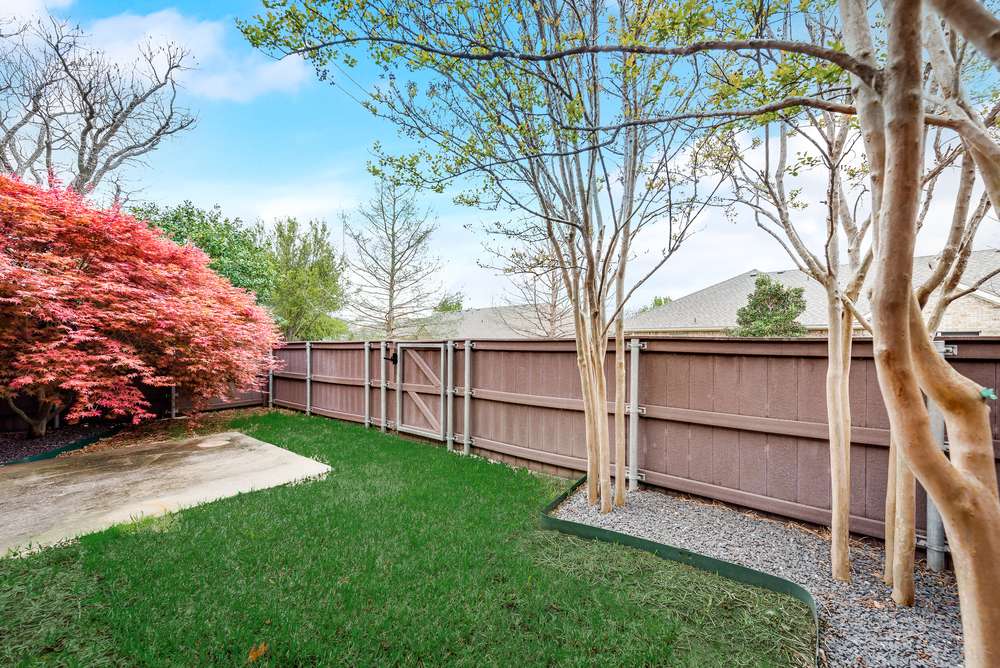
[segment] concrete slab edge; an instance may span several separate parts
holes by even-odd
[[[790,596],[804,603],[809,607],[813,617],[816,642],[814,654],[816,665],[821,666],[821,657],[819,649],[819,625],[816,604],[810,593],[800,585],[773,575],[685,550],[633,536],[554,517],[549,514],[586,482],[588,476],[584,476],[569,489],[540,511],[540,529],[551,530],[587,539],[628,546],[648,552],[662,559],[681,563],[740,582]]]

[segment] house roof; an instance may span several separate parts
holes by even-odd
[[[688,330],[713,330],[736,326],[736,312],[746,304],[748,295],[753,292],[757,275],[765,273],[786,287],[803,287],[807,308],[796,320],[808,328],[825,329],[828,325],[826,291],[820,283],[797,268],[783,271],[763,272],[752,270],[627,319],[625,325],[629,331]],[[1000,266],[1000,251],[992,249],[972,252],[962,283],[970,286]],[[921,283],[929,276],[936,256],[914,257],[914,283]],[[1000,276],[987,281],[979,289],[981,296],[1000,299]],[[856,305],[863,314],[871,312],[866,293],[875,271],[871,271]],[[846,265],[841,272],[842,277],[848,273]]]
[[[542,331],[537,322],[537,314],[532,306],[525,304],[466,309],[459,311],[436,313],[429,317],[413,323],[413,335],[419,338],[478,339],[506,339],[527,338],[532,331]],[[565,324],[572,335],[572,323],[570,315]]]
[[[441,330],[440,334],[448,338],[458,339],[523,338],[507,324],[517,314],[515,306],[501,306],[470,309],[437,314],[437,322],[433,330]]]

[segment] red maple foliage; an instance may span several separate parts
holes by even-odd
[[[68,419],[101,415],[132,416],[133,421],[152,416],[137,384],[183,386],[198,409],[212,396],[232,397],[231,383],[237,392],[260,388],[259,377],[275,366],[268,352],[280,343],[280,335],[269,313],[255,304],[253,295],[235,287],[208,267],[209,257],[193,246],[181,247],[118,209],[99,209],[69,190],[40,188],[0,174],[0,400],[21,394],[32,394],[39,400],[39,414],[28,419],[34,436],[43,434],[48,419],[64,406],[71,405]]]

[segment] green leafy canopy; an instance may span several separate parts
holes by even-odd
[[[723,330],[727,336],[746,337],[805,337],[805,326],[795,320],[805,309],[804,288],[787,288],[766,274],[759,274],[756,279],[754,291],[748,297],[748,304],[737,311],[737,328]]]
[[[243,225],[239,218],[223,218],[219,205],[207,210],[196,207],[187,199],[182,204],[172,207],[160,207],[153,202],[131,207],[130,212],[137,218],[148,222],[151,227],[158,227],[172,240],[180,245],[192,244],[206,253],[211,259],[210,268],[229,280],[232,285],[256,293],[258,303],[267,302],[275,281],[275,270],[265,249],[259,245],[253,231]]]

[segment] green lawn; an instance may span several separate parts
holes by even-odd
[[[810,611],[798,601],[656,558],[643,552],[538,530],[538,511],[569,483],[322,418],[273,413],[234,422],[252,436],[330,464],[334,471],[323,480],[249,493],[185,511],[170,518],[115,528],[83,538],[79,545],[53,549],[22,559],[0,560],[0,666],[241,666],[253,648],[264,642],[268,648],[251,666],[537,666],[560,665],[768,666],[808,664],[813,636]]]

